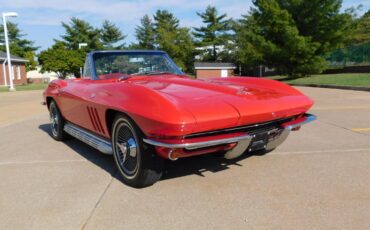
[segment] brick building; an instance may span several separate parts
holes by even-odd
[[[11,56],[11,61],[13,72],[14,77],[13,82],[14,85],[26,84],[27,82],[26,69],[25,65],[27,61],[29,60],[12,55]],[[9,80],[9,74],[7,62],[7,57],[5,52],[0,51],[0,86],[8,86],[10,81]]]
[[[214,63],[196,62],[194,65],[196,74],[196,78],[200,78],[221,77],[230,77],[234,75],[234,71],[236,68],[234,64],[230,63]]]

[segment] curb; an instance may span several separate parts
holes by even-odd
[[[363,91],[370,92],[370,87],[365,87],[347,86],[343,86],[329,85],[311,84],[301,84],[289,83],[289,85],[294,86],[314,87],[320,88],[324,88],[337,89],[348,90]]]

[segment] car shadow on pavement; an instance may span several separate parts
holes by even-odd
[[[166,161],[163,175],[161,180],[165,180],[192,175],[197,175],[203,177],[205,172],[210,172],[215,173],[229,169],[230,164],[231,165],[243,167],[238,162],[252,156],[257,156],[264,155],[264,152],[256,152],[252,154],[246,153],[236,159],[230,160],[225,159],[222,154],[218,153],[180,159],[176,161]],[[72,137],[64,142],[63,142],[70,148],[83,157],[101,168],[118,180],[124,183],[121,176],[115,166],[114,160],[112,156],[103,154],[86,144]],[[39,125],[39,129],[47,133],[51,138],[50,124]]]
[[[168,161],[166,165],[164,173],[161,180],[173,179],[174,178],[181,177],[194,174],[203,177],[205,177],[204,173],[209,172],[215,173],[230,169],[230,165],[242,167],[242,166],[239,162],[247,158],[254,156],[261,156],[265,154],[264,152],[255,152],[253,153],[245,153],[241,156],[233,160],[229,160],[225,159],[222,153],[217,153],[204,155],[193,157],[179,159],[172,162]]]

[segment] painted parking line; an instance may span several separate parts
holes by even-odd
[[[324,110],[370,110],[370,106],[335,106],[321,107],[317,106],[319,107],[314,107],[310,110],[318,110],[318,111],[322,110],[326,111]]]
[[[14,165],[31,164],[35,164],[52,163],[63,163],[80,162],[86,162],[89,160],[85,159],[78,159],[74,160],[54,160],[36,161],[16,161],[0,162],[0,166],[7,165]]]
[[[359,132],[366,132],[370,131],[370,128],[353,128],[352,131]]]
[[[317,150],[299,151],[294,151],[280,152],[278,151],[270,153],[270,155],[281,155],[306,154],[317,154],[334,153],[338,153],[363,152],[370,152],[370,150],[369,148],[365,148],[363,149],[337,149],[321,150]]]

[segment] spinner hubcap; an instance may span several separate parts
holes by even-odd
[[[118,128],[117,129],[115,141],[116,146],[115,149],[115,153],[122,170],[124,171],[124,173],[130,176],[135,174],[138,168],[138,163],[137,144],[133,134],[130,128],[125,124],[120,124]]]
[[[54,136],[57,136],[58,130],[58,114],[55,108],[56,107],[52,107],[50,115],[51,125],[52,132]]]

